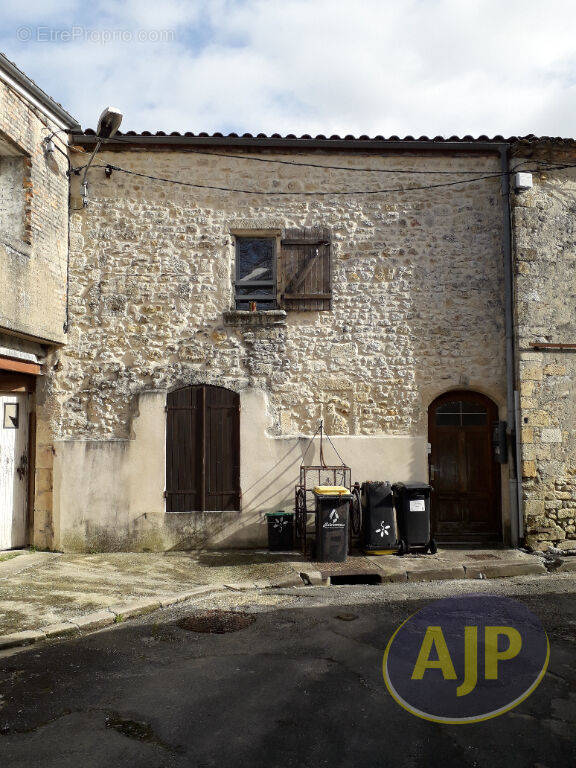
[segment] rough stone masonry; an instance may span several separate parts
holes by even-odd
[[[262,543],[265,536],[262,511],[290,507],[295,473],[274,477],[265,452],[289,449],[314,431],[321,417],[343,452],[372,467],[377,454],[396,479],[426,478],[427,407],[435,396],[453,387],[471,388],[492,396],[505,420],[505,384],[500,190],[498,177],[440,189],[372,195],[354,194],[354,190],[422,186],[422,176],[409,171],[471,170],[479,175],[498,172],[498,155],[376,155],[342,152],[319,158],[327,164],[389,171],[381,174],[260,163],[182,151],[126,150],[100,153],[89,178],[89,206],[71,214],[70,289],[70,329],[67,345],[53,361],[47,402],[57,464],[58,546],[65,548],[110,545],[111,526],[116,548],[158,548],[174,546],[191,536],[194,543],[214,541],[215,532],[233,531],[227,543]],[[167,521],[161,496],[164,435],[137,437],[144,402],[156,414],[171,387],[202,382],[218,384],[259,399],[253,449],[270,484],[270,494],[252,497],[243,482],[243,508],[239,519],[213,517],[198,531],[198,520]],[[332,312],[289,312],[283,324],[262,327],[225,324],[224,314],[233,304],[234,233],[270,232],[316,224],[332,231]],[[151,473],[158,472],[158,482],[144,501],[116,488],[135,468],[137,443],[143,449],[147,442]],[[107,179],[103,167],[108,163],[140,173],[203,185],[255,188],[266,194],[253,195],[174,185],[117,172]],[[350,192],[345,195],[296,194],[331,189]],[[315,153],[297,155],[299,163],[320,161]],[[426,176],[426,184],[447,180],[441,173]],[[78,187],[73,187],[72,206],[80,209]],[[245,484],[263,487],[260,475]],[[242,464],[257,459],[243,450]],[[276,159],[293,160],[292,154],[272,154]],[[275,195],[282,189],[294,195]]]
[[[463,187],[393,196],[326,198],[274,198],[274,189],[369,188],[375,180],[362,175],[293,168],[247,168],[243,162],[175,153],[127,153],[101,154],[99,160],[155,175],[218,185],[247,184],[270,191],[272,198],[185,189],[115,173],[110,181],[97,169],[91,176],[91,203],[85,211],[74,214],[71,247],[71,333],[55,382],[55,398],[62,408],[56,427],[57,437],[101,439],[129,437],[133,399],[144,389],[169,386],[195,375],[259,387],[269,392],[276,434],[310,433],[323,414],[329,431],[340,434],[417,434],[424,430],[425,406],[430,397],[455,384],[473,384],[499,397],[503,387],[501,258],[498,181],[487,180]],[[314,223],[330,227],[333,235],[334,312],[293,313],[283,329],[227,328],[222,315],[232,305],[233,231],[272,230]],[[445,170],[462,166],[494,172],[495,160],[471,157],[415,159],[387,158],[387,165]],[[386,186],[414,185],[419,177],[385,175]],[[354,164],[348,156],[330,157],[332,163]],[[360,165],[383,165],[381,160],[362,157]]]
[[[0,79],[0,329],[1,355],[11,358],[29,354],[33,359],[43,360],[46,349],[65,342],[66,298],[66,279],[68,252],[68,206],[69,190],[67,144],[62,138],[65,133],[43,110],[33,105],[20,93]],[[54,518],[52,487],[54,424],[50,394],[52,384],[49,369],[39,378],[35,393],[31,394],[31,410],[37,414],[36,438],[28,453],[31,462],[35,457],[35,476],[28,487],[34,492],[34,530],[31,543],[45,547],[52,539]],[[44,151],[44,139],[51,136],[57,149],[48,156]]]
[[[553,169],[555,165],[576,164],[575,151],[548,144],[537,151],[518,155],[540,163],[543,171],[534,175],[534,188],[514,195],[514,217],[518,342],[525,526],[527,545],[540,549],[555,545],[564,549],[576,549],[576,350],[570,350],[570,344],[576,344],[576,176],[573,168]],[[533,348],[539,344],[567,344],[565,350]],[[546,173],[546,164],[553,168]]]

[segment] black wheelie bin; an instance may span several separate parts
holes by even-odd
[[[361,490],[364,553],[373,555],[390,554],[397,552],[399,545],[399,540],[397,520],[393,491],[389,482],[375,481],[371,481],[362,483]]]
[[[432,536],[430,514],[430,502],[431,486],[426,483],[412,483],[397,483],[393,485],[400,536],[399,554],[406,554],[412,549],[422,550],[434,554],[437,550],[436,544]]]
[[[318,486],[313,489],[315,499],[316,537],[315,545],[316,549],[315,560],[322,562],[345,562],[348,552],[348,540],[349,508],[352,495],[347,488],[340,486]]]

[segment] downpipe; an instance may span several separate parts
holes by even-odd
[[[504,263],[505,313],[506,363],[507,416],[509,439],[509,462],[510,542],[513,547],[519,546],[523,533],[521,467],[520,420],[519,395],[516,385],[516,375],[514,310],[513,261],[510,195],[509,145],[501,145],[499,150],[501,169],[501,188],[503,215],[502,239]]]

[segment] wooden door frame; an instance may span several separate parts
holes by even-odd
[[[36,375],[21,372],[17,369],[13,372],[2,364],[0,368],[0,394],[25,394],[29,396],[28,431],[28,444],[27,448],[28,462],[28,481],[25,527],[26,533],[26,546],[30,546],[34,539],[35,478],[36,466],[36,414],[34,396],[36,389]]]
[[[493,422],[499,420],[499,406],[490,396],[475,390],[468,390],[456,389],[444,392],[433,399],[428,406],[428,441],[431,448],[433,444],[436,431],[435,412],[438,405],[455,400],[466,402],[480,402],[487,406],[488,424],[489,430]],[[494,484],[491,493],[496,505],[496,514],[498,521],[497,542],[501,543],[503,539],[502,498],[501,475],[501,466],[496,461],[492,450],[491,454]],[[432,490],[431,499],[431,518],[433,527],[436,521],[434,513],[435,499],[434,490]],[[429,475],[432,488],[435,482],[430,475],[430,466],[432,462],[432,450],[428,455]],[[467,541],[464,533],[462,541]]]

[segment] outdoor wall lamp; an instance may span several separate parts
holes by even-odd
[[[119,110],[113,107],[106,107],[99,117],[96,134],[98,138],[95,148],[91,155],[87,164],[85,167],[82,182],[82,200],[83,208],[87,206],[88,200],[87,173],[103,141],[112,137],[118,130],[122,121],[123,115]]]

